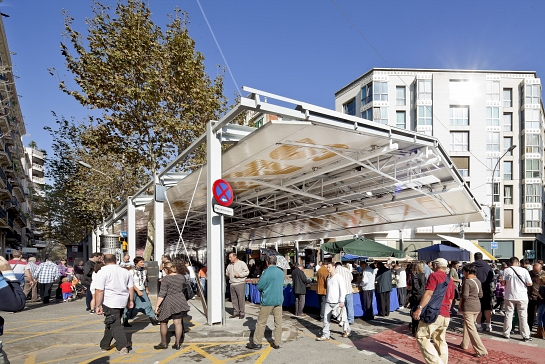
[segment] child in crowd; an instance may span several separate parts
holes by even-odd
[[[500,313],[504,315],[505,313],[503,306],[504,300],[504,294],[505,290],[504,286],[502,286],[500,282],[501,278],[501,276],[499,276],[496,282],[494,293],[496,299],[496,303],[494,307],[493,308],[493,314],[495,314]],[[495,311],[499,309],[499,312]]]
[[[60,285],[62,291],[63,301],[64,302],[71,301],[72,299],[72,285],[67,277],[66,277],[62,279],[62,283]]]

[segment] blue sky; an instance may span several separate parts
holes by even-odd
[[[335,2],[379,52],[379,56],[330,0],[201,0],[202,5],[239,87],[245,85],[329,108],[334,108],[334,92],[373,67],[490,69],[495,70],[536,70],[539,77],[545,77],[545,43],[541,38],[545,31],[545,2],[536,0],[439,1],[423,0],[374,0],[335,0]],[[80,120],[90,112],[58,90],[58,81],[48,73],[47,68],[56,67],[62,79],[70,80],[71,76],[65,69],[59,46],[62,40],[63,20],[61,11],[64,7],[75,19],[76,27],[83,32],[85,17],[91,16],[91,0],[5,0],[0,3],[0,11],[11,16],[3,19],[12,56],[18,92],[28,134],[23,140],[25,146],[33,139],[40,147],[50,152],[51,138],[42,130],[45,125],[54,126],[53,112]],[[195,0],[149,0],[155,22],[163,26],[175,6],[188,11],[190,18],[190,34],[196,40],[196,49],[204,54],[208,71],[213,78],[216,74],[216,65],[225,65]],[[227,72],[225,78],[225,94],[232,101],[236,88]],[[107,4],[116,4],[113,0],[103,0]]]

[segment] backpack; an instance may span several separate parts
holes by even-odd
[[[450,282],[450,278],[447,274],[446,280],[442,284],[437,286],[433,293],[432,297],[426,306],[422,310],[420,317],[420,321],[429,324],[433,323],[437,320],[445,293]]]
[[[182,290],[186,300],[190,300],[195,296],[195,292],[192,287],[190,282],[187,281],[189,280],[185,280],[183,284]]]

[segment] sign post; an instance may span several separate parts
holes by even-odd
[[[491,244],[492,255],[495,257],[495,252],[497,248],[498,250],[498,242],[494,241],[492,241]]]

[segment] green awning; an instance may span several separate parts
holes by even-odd
[[[388,257],[405,258],[406,254],[405,252],[392,248],[369,239],[362,238],[353,239],[328,243],[321,245],[321,249],[329,253],[337,254],[343,251],[347,254],[370,257]]]

